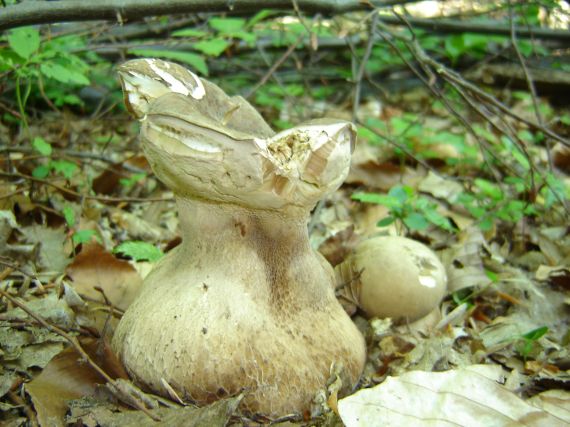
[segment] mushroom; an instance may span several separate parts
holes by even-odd
[[[115,332],[112,345],[135,382],[147,389],[168,396],[172,389],[181,397],[201,404],[244,391],[243,409],[273,416],[309,410],[312,397],[326,386],[332,365],[344,367],[345,393],[355,385],[363,369],[365,354],[364,338],[335,298],[333,268],[309,246],[307,226],[310,211],[319,200],[339,187],[347,175],[356,133],[353,124],[344,121],[318,120],[275,134],[252,106],[240,97],[229,97],[217,86],[178,65],[155,59],[138,59],[118,67],[128,110],[142,122],[140,138],[144,152],[156,175],[175,193],[183,242],[161,259],[145,280],[140,295],[126,311]]]
[[[438,306],[446,292],[447,280],[445,268],[434,252],[426,246],[416,241],[407,238],[395,236],[379,236],[362,241],[342,263],[336,266],[337,282],[346,286],[351,299],[361,308],[368,317],[391,318],[398,320],[414,321],[427,315]]]

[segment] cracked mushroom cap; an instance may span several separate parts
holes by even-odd
[[[145,153],[158,177],[178,195],[201,198],[221,202],[230,202],[257,209],[310,209],[318,200],[339,187],[348,174],[351,153],[355,144],[356,128],[349,122],[325,119],[315,120],[275,134],[253,107],[240,96],[229,97],[216,85],[200,78],[179,65],[156,59],[137,59],[121,65],[118,69],[125,95],[125,102],[130,112],[142,122],[141,138]]]
[[[445,268],[434,252],[426,246],[416,241],[407,238],[395,236],[381,236],[362,241],[342,264],[335,268],[340,281],[350,287],[351,294],[355,297],[360,308],[370,317],[416,320],[425,316],[438,306],[446,293],[447,279]]]

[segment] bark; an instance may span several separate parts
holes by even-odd
[[[115,20],[121,22],[139,19],[147,16],[183,13],[214,12],[258,12],[261,8],[270,9],[293,9],[293,2],[288,0],[232,0],[101,0],[94,2],[79,0],[63,0],[50,2],[38,1],[25,2],[6,7],[0,12],[0,31],[20,26],[36,24],[76,21],[101,20]],[[376,7],[384,7],[398,4],[414,2],[410,0],[297,0],[296,2],[300,10],[311,13],[336,14],[359,10],[370,10]]]
[[[93,3],[80,0],[62,0],[58,1],[29,1],[0,9],[0,31],[20,26],[38,24],[78,21],[107,20],[123,23],[149,16],[188,13],[212,12],[254,13],[260,10],[260,2],[255,0],[102,0]],[[419,0],[296,0],[299,10],[309,13],[337,14],[355,11],[363,11],[400,4],[413,3]],[[441,19],[407,18],[413,28],[420,28],[430,31],[444,33],[456,33],[469,32],[510,36],[510,26],[493,23],[475,23],[461,20]],[[517,36],[521,38],[536,38],[545,40],[570,41],[570,31],[533,27],[518,27]],[[263,8],[270,9],[293,10],[293,0],[264,0]],[[380,21],[392,25],[404,25],[403,21],[393,16],[381,16]]]

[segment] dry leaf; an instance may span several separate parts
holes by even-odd
[[[549,390],[532,397],[528,402],[534,406],[547,412],[565,421],[570,426],[570,391],[554,389],[553,390]]]
[[[38,416],[38,420],[41,426],[64,426],[64,417],[68,409],[67,401],[93,395],[97,385],[105,383],[104,379],[90,366],[74,348],[70,347],[60,353],[52,359],[39,376],[24,387],[30,395]],[[127,377],[123,369],[105,344],[99,349],[99,343],[95,340],[90,339],[81,341],[83,349],[112,377]]]
[[[70,262],[67,252],[64,245],[67,238],[64,228],[60,228],[54,229],[38,225],[31,225],[33,226],[18,228],[24,235],[27,242],[40,245],[39,260],[42,266],[50,272],[59,273],[63,272],[65,268]]]
[[[113,305],[121,309],[126,309],[136,296],[142,283],[142,279],[134,267],[127,262],[116,258],[97,243],[84,244],[82,251],[67,268],[67,273],[73,280],[74,287],[79,293],[98,300],[103,301],[101,294],[93,288],[97,287],[102,288],[106,296]]]
[[[346,398],[339,401],[339,411],[341,418],[347,427],[369,426],[413,426],[417,427],[430,426],[486,426],[512,426],[555,427],[568,425],[563,419],[536,408],[520,398],[498,382],[504,375],[499,365],[473,365],[467,368],[442,372],[411,371],[399,377],[390,377],[383,383],[370,389],[364,389]]]

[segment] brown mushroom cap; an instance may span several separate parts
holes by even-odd
[[[352,294],[356,296],[360,307],[369,317],[373,317],[415,320],[425,316],[438,306],[446,292],[447,280],[445,268],[434,252],[423,244],[407,238],[394,236],[383,236],[369,239],[359,244],[351,255],[341,264],[336,269],[342,283],[348,283],[352,288]]]

